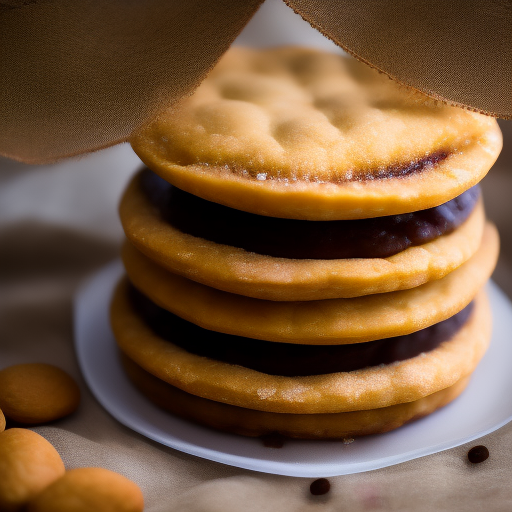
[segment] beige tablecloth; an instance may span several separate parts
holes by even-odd
[[[143,490],[148,511],[282,511],[436,510],[443,511],[510,510],[512,506],[512,423],[479,441],[489,447],[491,457],[483,464],[471,465],[466,461],[467,445],[381,470],[365,473],[331,478],[332,490],[327,496],[314,498],[308,493],[311,480],[255,473],[203,460],[156,444],[120,425],[91,396],[80,374],[73,349],[72,299],[79,282],[92,271],[117,256],[122,235],[116,212],[118,197],[128,177],[140,164],[129,147],[123,145],[76,160],[38,168],[0,159],[0,368],[18,362],[42,361],[57,364],[69,371],[80,382],[83,398],[79,411],[71,417],[36,429],[56,446],[67,467],[100,466],[119,472],[138,483]],[[499,161],[483,183],[488,213],[499,225],[503,241],[502,257],[494,280],[512,296],[512,234],[510,193],[512,188],[512,124],[502,123],[505,133],[505,149]]]

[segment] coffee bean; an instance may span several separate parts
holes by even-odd
[[[331,486],[329,480],[325,478],[321,478],[312,482],[310,486],[310,490],[311,494],[316,496],[321,495],[327,494],[329,491]]]
[[[470,449],[468,453],[468,458],[469,462],[474,463],[480,463],[486,460],[489,456],[489,451],[486,447],[482,445],[478,445]]]

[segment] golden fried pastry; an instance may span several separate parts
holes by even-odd
[[[293,302],[275,302],[241,296],[217,290],[186,279],[163,269],[129,245],[124,246],[123,259],[130,280],[138,289],[161,307],[203,328],[230,334],[270,341],[305,344],[334,344],[357,343],[411,333],[448,318],[462,309],[470,302],[490,276],[495,266],[498,253],[498,236],[495,227],[488,223],[480,248],[476,254],[456,270],[441,279],[407,290],[347,299],[332,299],[317,301]]]
[[[13,365],[0,371],[0,407],[8,418],[22,424],[33,425],[47,422],[59,419],[70,414],[76,410],[80,401],[80,391],[74,379],[61,369],[53,365],[38,363]]]
[[[38,434],[29,430],[16,428],[12,428],[0,433],[0,511],[5,512],[12,512],[20,510],[26,502],[38,494],[46,487],[62,476],[65,471],[64,465],[59,455],[55,449],[48,441]]]
[[[464,378],[447,388],[415,401],[371,410],[324,414],[298,414],[263,412],[230,405],[202,398],[185,392],[155,377],[124,356],[123,365],[128,376],[134,385],[152,402],[158,406],[176,415],[216,429],[247,436],[260,436],[270,434],[277,434],[292,438],[323,439],[336,439],[387,432],[425,416],[442,407],[458,397],[468,384],[469,377]]]
[[[6,422],[5,417],[1,409],[0,410],[0,433],[4,431],[5,430]]]
[[[69,471],[29,502],[26,509],[29,512],[142,512],[144,507],[143,495],[139,487],[133,482],[118,473],[101,468],[77,468]]]
[[[443,104],[396,83],[354,59],[309,49],[291,47],[265,50],[231,48],[193,94],[136,132],[129,142],[145,164],[170,183],[197,196],[241,210],[274,217],[316,220],[351,219],[397,214],[429,208],[450,200],[480,181],[498,156],[503,141],[496,121],[492,118]]]
[[[384,432],[438,409],[460,394],[490,342],[491,312],[483,288],[496,263],[500,243],[494,226],[486,222],[478,185],[498,156],[503,141],[495,119],[446,105],[398,84],[353,59],[309,49],[291,47],[262,50],[231,48],[195,92],[133,133],[130,143],[147,167],[132,179],[120,203],[120,216],[128,241],[122,251],[128,277],[117,286],[111,306],[111,323],[130,378],[148,398],[165,409],[208,426],[252,437],[272,433],[301,438],[333,438]]]
[[[118,345],[123,353],[145,370],[162,380],[191,394],[241,407],[270,412],[301,414],[332,413],[373,409],[414,401],[451,386],[472,372],[489,344],[491,323],[489,307],[483,292],[475,298],[469,317],[448,339],[428,352],[421,352],[416,356],[388,364],[364,365],[358,370],[298,376],[272,375],[238,364],[231,364],[214,358],[198,355],[183,348],[172,340],[172,328],[168,340],[161,337],[144,319],[129,296],[127,283],[122,281],[115,292],[111,310],[111,323]],[[297,346],[318,350],[315,346],[289,345],[287,351]],[[273,358],[266,345],[263,353],[267,359]],[[367,344],[361,343],[347,347],[365,348]]]
[[[484,223],[484,214],[481,202],[477,202],[465,221],[453,231],[416,246],[411,246],[393,255],[384,257],[323,259],[278,257],[255,253],[242,248],[215,242],[182,232],[164,218],[142,189],[141,183],[142,175],[137,175],[125,192],[120,207],[120,216],[126,235],[133,245],[161,266],[190,279],[221,290],[262,299],[285,301],[352,297],[411,288],[444,276],[462,264],[476,252],[481,240]],[[296,238],[303,241],[304,235],[300,234]],[[313,230],[318,230],[318,223],[314,223]],[[389,244],[390,235],[382,244]],[[226,221],[218,229],[225,229]]]

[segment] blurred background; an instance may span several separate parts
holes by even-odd
[[[500,127],[503,133],[503,149],[496,163],[482,182],[486,212],[489,219],[493,221],[499,229],[501,240],[501,251],[497,267],[493,275],[495,281],[512,299],[512,201],[509,196],[512,189],[512,121],[499,121]]]

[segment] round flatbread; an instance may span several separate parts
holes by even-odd
[[[124,356],[123,365],[128,376],[134,385],[152,402],[158,406],[174,414],[218,430],[251,437],[275,434],[291,438],[322,439],[339,439],[386,432],[423,417],[444,406],[459,396],[469,381],[469,377],[464,378],[447,388],[415,401],[372,410],[325,414],[283,414],[251,410],[205,399],[184,392],[155,377]]]
[[[120,218],[127,237],[135,247],[161,266],[190,279],[221,290],[257,298],[278,301],[309,300],[352,297],[412,288],[432,280],[441,278],[458,267],[474,254],[480,245],[484,223],[483,204],[479,202],[467,220],[453,232],[419,246],[411,247],[393,256],[385,258],[360,258],[325,260],[280,258],[258,254],[224,244],[220,244],[181,232],[163,219],[140,187],[140,173],[132,181],[123,195],[120,206]]]
[[[491,317],[488,301],[483,292],[477,297],[470,317],[451,339],[433,350],[403,361],[354,371],[299,377],[289,377],[270,375],[240,366],[234,365],[195,355],[157,336],[143,321],[134,309],[127,295],[128,283],[124,279],[116,289],[111,308],[111,323],[118,345],[123,353],[141,367],[156,377],[188,393],[212,400],[250,409],[272,412],[300,414],[334,413],[373,409],[414,401],[451,386],[472,372],[483,355],[490,341]]]
[[[123,259],[130,280],[141,292],[161,307],[189,321],[209,330],[269,341],[304,344],[342,344],[363,342],[411,333],[432,325],[452,316],[468,304],[491,275],[497,260],[499,246],[497,230],[488,223],[479,250],[467,262],[443,278],[412,289],[381,294],[345,299],[332,299],[317,301],[274,302],[231,294],[189,280],[163,269],[129,245],[124,246]]]
[[[354,59],[310,49],[289,47],[263,50],[231,48],[193,94],[137,131],[131,138],[132,147],[149,168],[179,188],[211,201],[258,214],[277,217],[316,220],[348,219],[381,216],[420,210],[441,204],[455,197],[481,180],[497,158],[502,145],[501,133],[493,118],[440,103],[408,88],[399,85]]]

